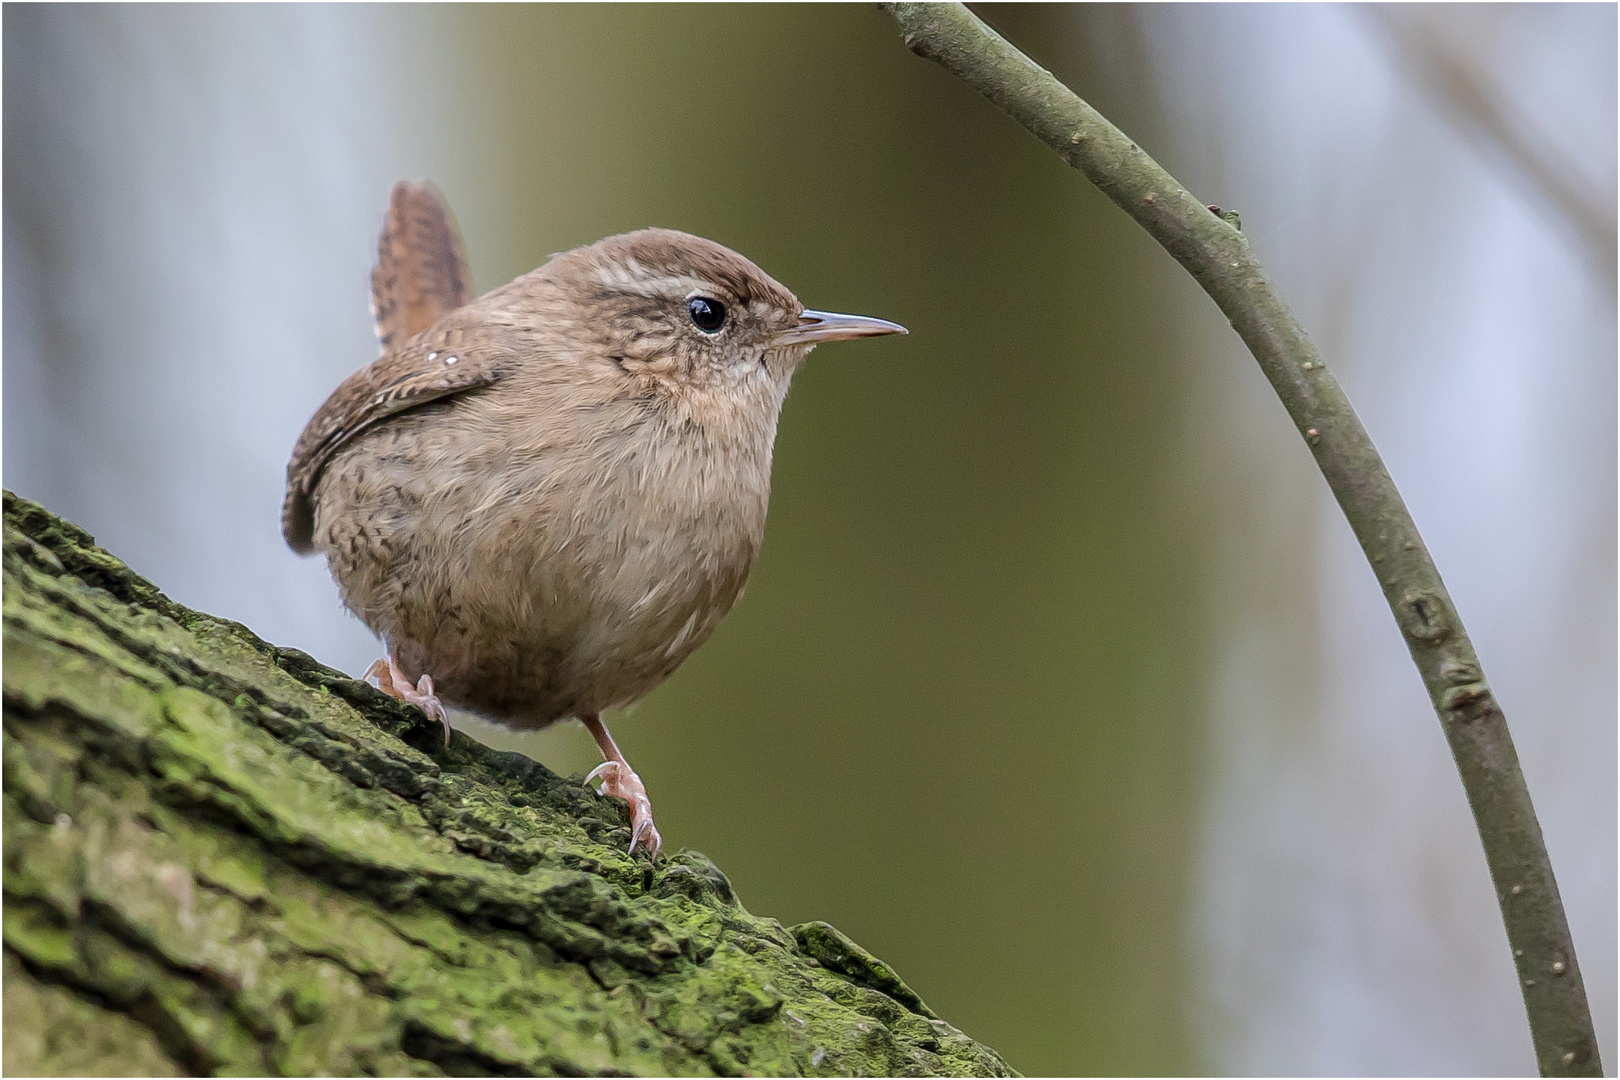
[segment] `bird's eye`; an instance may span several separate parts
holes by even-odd
[[[693,324],[701,331],[707,334],[717,334],[724,326],[727,314],[725,306],[717,300],[704,297],[693,297],[688,304],[688,311]]]

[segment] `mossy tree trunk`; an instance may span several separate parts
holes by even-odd
[[[243,627],[177,606],[74,526],[7,492],[4,511],[4,1071],[9,1074],[726,1074],[1009,1075],[1000,1057],[939,1019],[883,964],[822,922],[789,928],[746,912],[713,862],[687,851],[652,864],[627,854],[623,808],[519,755],[494,752],[458,733],[448,752],[425,717],[301,653],[268,645]]]

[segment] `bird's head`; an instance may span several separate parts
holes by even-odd
[[[551,265],[579,310],[590,314],[579,328],[592,342],[592,352],[633,376],[696,392],[773,388],[778,404],[797,365],[816,343],[907,332],[903,326],[881,319],[808,310],[790,292],[751,261],[715,242],[675,230],[645,229],[608,238],[557,257]]]

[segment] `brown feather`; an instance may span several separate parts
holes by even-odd
[[[336,389],[311,420],[295,446],[287,471],[288,483],[282,514],[283,537],[300,555],[313,553],[311,497],[322,470],[336,450],[369,426],[409,408],[459,392],[488,385],[499,378],[509,355],[486,347],[470,351],[461,328],[447,327],[423,341],[411,340],[472,300],[471,278],[460,233],[445,201],[433,183],[401,181],[394,186],[378,241],[378,259],[372,273],[372,307],[382,355],[373,364],[351,375]]]
[[[471,277],[460,232],[444,199],[432,182],[400,182],[394,186],[378,242],[378,259],[372,274],[372,299],[377,338],[384,354],[472,300]]]
[[[287,487],[282,514],[282,531],[288,545],[300,554],[312,554],[313,507],[310,500],[322,471],[335,452],[361,432],[383,420],[420,405],[495,383],[512,368],[515,358],[485,331],[474,340],[454,318],[406,342],[403,348],[378,359],[345,379],[310,420],[295,446],[287,470]]]
[[[645,789],[599,722],[600,712],[633,704],[669,676],[712,632],[740,594],[763,539],[777,419],[793,373],[827,327],[820,340],[898,330],[892,323],[805,311],[794,295],[741,255],[699,237],[669,230],[641,230],[575,249],[475,301],[466,300],[464,262],[447,212],[430,187],[396,187],[373,279],[383,357],[346,379],[309,423],[290,461],[282,530],[294,550],[323,552],[346,606],[386,642],[383,689],[442,716],[446,703],[519,727],[541,727],[567,715],[584,719],[608,758],[602,791],[632,804],[632,845],[659,850]],[[692,314],[697,297],[723,310],[719,326],[706,326]]]

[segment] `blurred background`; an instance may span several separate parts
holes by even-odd
[[[1253,361],[1194,283],[1093,188],[977,95],[902,48],[893,24],[869,6],[5,6],[4,11],[4,484],[77,521],[171,595],[357,674],[378,654],[368,631],[342,610],[321,562],[295,558],[277,533],[284,464],[301,426],[341,378],[376,355],[366,304],[376,231],[394,180],[433,178],[458,214],[481,292],[577,244],[654,223],[703,234],[747,254],[811,305],[905,322],[910,337],[821,348],[800,372],[780,426],[771,525],[746,597],[707,646],[613,729],[652,791],[665,841],[713,855],[751,910],[789,922],[826,918],[890,962],[936,1010],[1029,1073],[1533,1073],[1527,1026],[1481,851],[1435,717],[1352,535]],[[1231,208],[1349,391],[1424,531],[1511,722],[1563,891],[1611,1076],[1616,1057],[1616,10],[1612,5],[1393,6],[989,6],[980,13],[1119,124],[1204,200]],[[597,759],[577,724],[522,738],[463,717],[474,736],[577,773]]]

